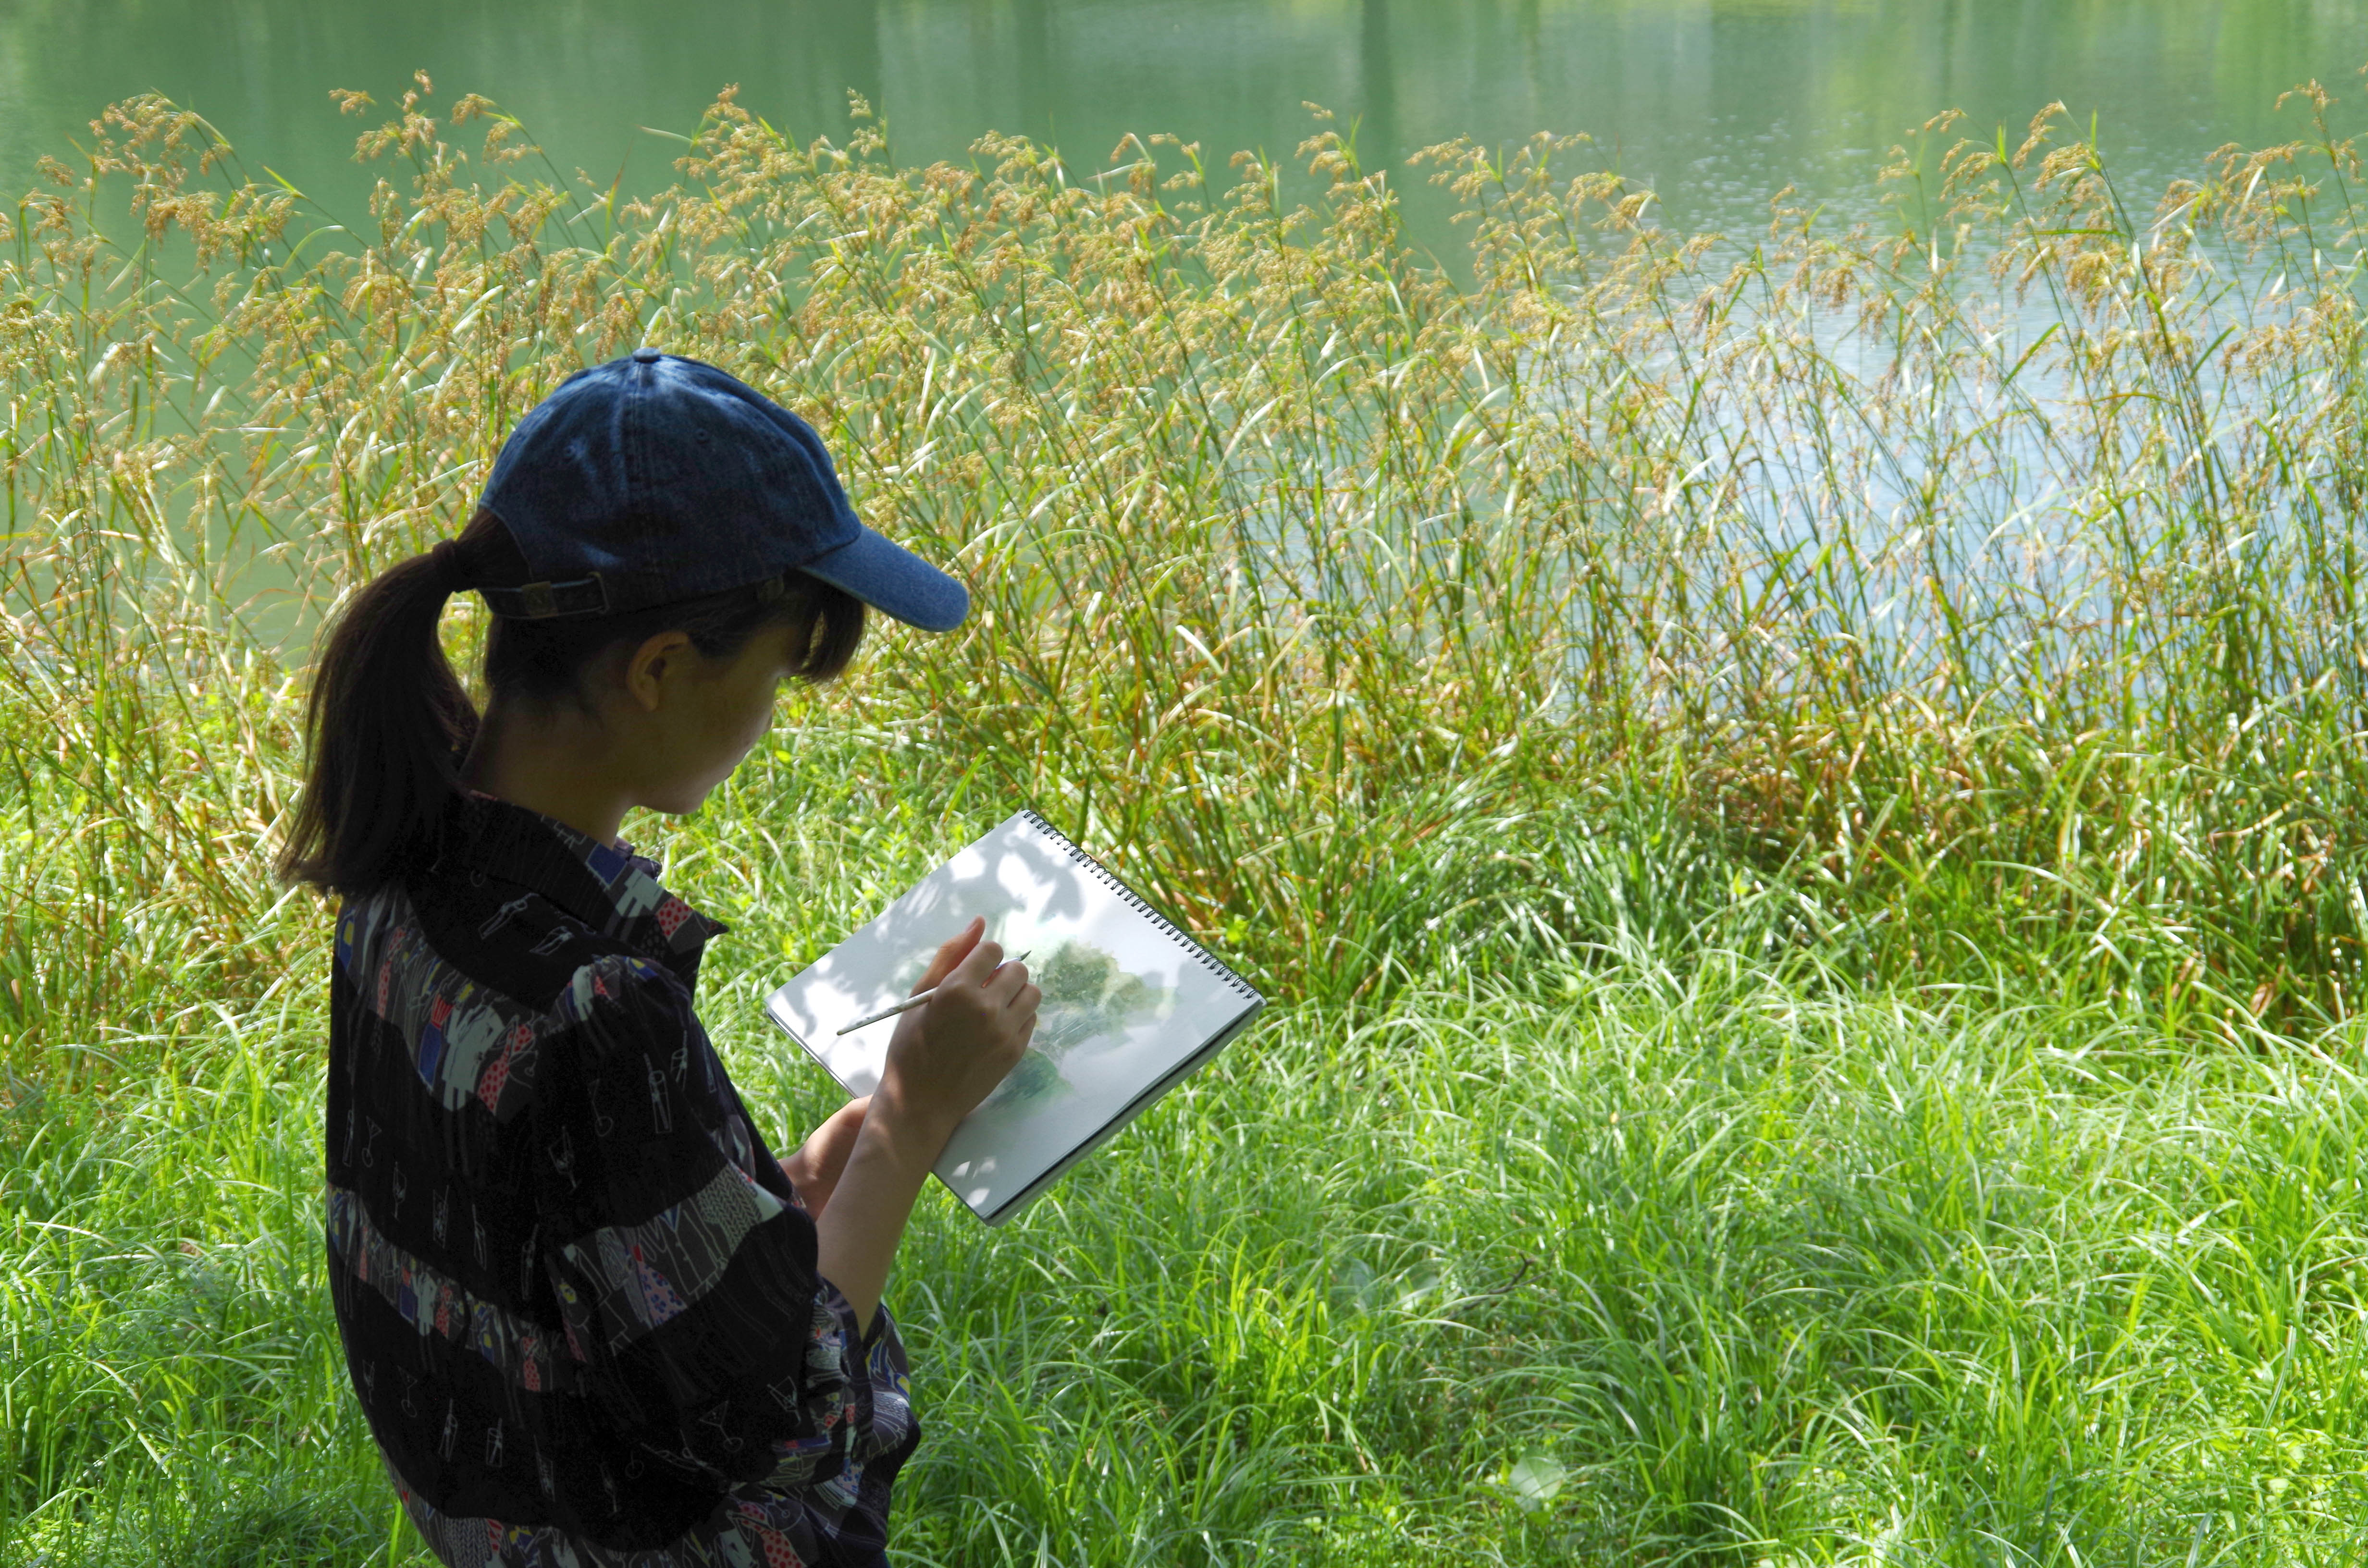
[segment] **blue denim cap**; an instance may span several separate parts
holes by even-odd
[[[512,619],[623,612],[763,583],[798,570],[844,589],[873,608],[927,631],[951,631],[968,613],[968,592],[957,580],[863,526],[851,508],[821,439],[809,424],[736,379],[704,363],[643,347],[632,356],[577,372],[524,416],[505,443],[480,504],[505,523],[526,563],[525,582],[477,588],[495,614]]]

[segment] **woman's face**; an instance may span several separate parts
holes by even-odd
[[[734,656],[709,660],[677,632],[653,638],[632,655],[627,683],[644,710],[632,725],[639,805],[679,815],[695,810],[770,729],[779,691],[791,671],[793,625],[779,621],[758,630]],[[669,643],[652,664],[653,646]]]

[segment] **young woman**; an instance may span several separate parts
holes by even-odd
[[[776,1162],[709,1043],[691,1001],[703,942],[721,928],[659,885],[658,868],[617,839],[628,809],[691,812],[767,731],[780,680],[829,678],[849,661],[869,606],[930,631],[951,629],[968,610],[961,585],[859,524],[811,427],[714,368],[646,350],[573,377],[517,426],[466,530],[364,585],[330,629],[311,699],[311,768],[282,869],[338,895],[326,1136],[328,1251],[335,1308],[355,1390],[408,1515],[446,1563],[761,1567],[881,1561],[892,1478],[916,1443],[901,1345],[880,1297],[912,1203],[953,1127],[1016,1062],[1033,1028],[1039,992],[973,925],[950,937],[921,983],[939,990],[899,1022],[879,1091],[839,1110],[794,1154]],[[449,596],[475,590],[493,611],[481,717],[440,653],[436,625]]]

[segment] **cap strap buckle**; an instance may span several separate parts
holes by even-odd
[[[478,591],[495,616],[520,619],[608,614],[609,599],[601,575],[596,573],[580,579],[563,582],[533,582],[512,587],[481,586]]]

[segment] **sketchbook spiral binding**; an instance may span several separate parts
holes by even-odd
[[[1255,1004],[1263,1006],[1264,996],[1234,971],[1158,912],[1101,864],[1031,808],[1021,812],[1030,824],[1054,843],[1076,862],[1107,886],[1123,901],[1209,969],[1218,979]]]

